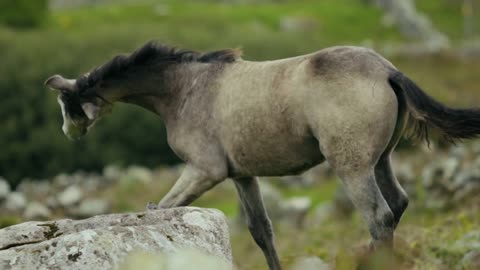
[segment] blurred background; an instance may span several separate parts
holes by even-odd
[[[42,82],[51,75],[59,73],[67,77],[76,77],[120,53],[128,53],[149,40],[155,39],[165,44],[183,48],[204,51],[235,47],[242,48],[246,60],[269,60],[308,53],[333,45],[356,45],[370,47],[380,52],[436,99],[453,106],[480,106],[480,2],[476,0],[170,0],[0,0],[0,228],[26,220],[70,217],[81,218],[108,212],[142,211],[147,201],[158,201],[173,183],[183,167],[167,145],[161,119],[136,107],[118,104],[111,115],[99,122],[84,139],[74,142],[68,140],[61,131],[62,119],[55,93],[45,88]],[[452,269],[457,265],[469,265],[467,253],[480,252],[480,141],[450,147],[434,136],[434,141],[429,148],[418,143],[404,141],[395,157],[396,172],[413,201],[398,231],[405,269]],[[354,212],[326,163],[301,176],[262,180],[262,188],[273,219],[283,263],[290,264],[299,256],[315,256],[340,268],[343,261],[337,259],[355,242],[361,243],[369,238],[359,215]],[[226,182],[200,199],[195,205],[220,208],[232,221],[233,250],[237,262],[246,256],[251,259],[239,265],[240,269],[265,269],[262,253],[249,238],[242,223],[232,183]]]

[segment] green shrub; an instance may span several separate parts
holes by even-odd
[[[45,19],[47,14],[48,8],[48,0],[0,0],[0,23],[10,26],[17,27],[32,27],[40,25]]]
[[[118,53],[120,46],[125,52],[138,45],[137,42],[118,41],[125,35],[106,36],[101,39],[90,38],[86,41],[84,36],[50,32],[33,33],[15,37],[16,33],[0,29],[0,58],[3,62],[0,66],[0,95],[1,99],[0,114],[0,174],[7,178],[13,185],[24,177],[44,178],[63,172],[70,172],[76,170],[101,170],[107,163],[128,164],[140,164],[152,167],[164,163],[178,162],[166,143],[164,127],[160,119],[153,114],[130,105],[119,105],[114,108],[114,113],[100,121],[91,131],[89,135],[79,141],[74,142],[67,139],[61,130],[62,120],[60,108],[56,101],[56,93],[47,89],[43,84],[44,80],[52,74],[60,73],[67,77],[76,77],[110,58],[112,54]],[[84,39],[80,43],[77,38]]]

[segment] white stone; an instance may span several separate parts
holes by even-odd
[[[73,205],[79,202],[83,197],[83,193],[81,189],[77,186],[73,185],[68,187],[57,196],[57,199],[60,205],[64,207],[68,207]]]
[[[325,263],[324,261],[317,257],[313,256],[309,257],[305,257],[298,259],[290,269],[293,270],[330,270],[332,269],[329,264]]]
[[[154,253],[136,252],[128,256],[124,263],[120,266],[119,270],[136,270],[140,269],[145,270],[183,270],[187,269],[204,270],[231,270],[233,269],[232,265],[224,260],[218,258],[204,253],[198,250],[185,250],[181,249],[175,253],[167,255],[160,253]]]
[[[7,196],[10,192],[11,191],[9,183],[4,178],[0,177],[0,201],[6,198]]]
[[[122,177],[122,181],[127,181],[125,182],[132,181],[136,181],[144,183],[148,183],[152,182],[153,178],[153,175],[151,171],[147,168],[139,166],[131,166],[127,168],[127,169],[124,176]]]
[[[21,211],[26,207],[27,201],[23,193],[17,192],[11,192],[6,198],[4,205],[4,208],[10,211]]]
[[[31,220],[40,219],[42,220],[50,218],[51,214],[51,211],[44,205],[38,202],[30,202],[26,207],[26,208],[23,215],[26,220]]]
[[[84,199],[77,208],[74,208],[71,212],[72,215],[83,218],[89,217],[97,215],[104,214],[108,213],[110,209],[110,203],[107,201],[103,199],[95,198],[87,198],[89,199]]]

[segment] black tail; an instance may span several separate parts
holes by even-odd
[[[414,121],[413,135],[429,142],[428,137],[428,128],[431,127],[438,129],[447,141],[454,142],[457,140],[474,138],[480,136],[480,109],[456,109],[450,108],[433,99],[423,91],[411,80],[399,71],[393,71],[389,77],[389,81],[397,96],[403,95],[407,102],[408,111],[411,117]]]

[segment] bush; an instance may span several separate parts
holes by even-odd
[[[48,9],[48,4],[47,0],[0,0],[0,23],[10,26],[23,28],[28,27],[34,27],[39,25],[43,22],[46,17]]]
[[[112,53],[112,48],[122,47],[124,51],[129,51],[139,44],[129,44],[125,40],[119,41],[124,35],[114,37],[108,36],[102,39],[93,38],[86,40],[81,37],[48,32],[26,34],[13,38],[15,32],[4,31],[0,31],[0,58],[3,62],[0,66],[0,95],[2,99],[0,109],[0,174],[7,178],[14,185],[24,177],[44,178],[66,171],[70,172],[76,170],[101,170],[107,163],[128,164],[140,164],[152,167],[163,163],[170,164],[178,161],[167,145],[165,137],[165,130],[160,118],[144,110],[128,105],[117,105],[114,109],[114,113],[100,121],[91,131],[89,135],[79,141],[73,142],[68,140],[61,131],[62,119],[60,108],[56,101],[56,93],[47,89],[42,83],[51,74],[60,73],[67,77],[76,77],[108,59]]]

